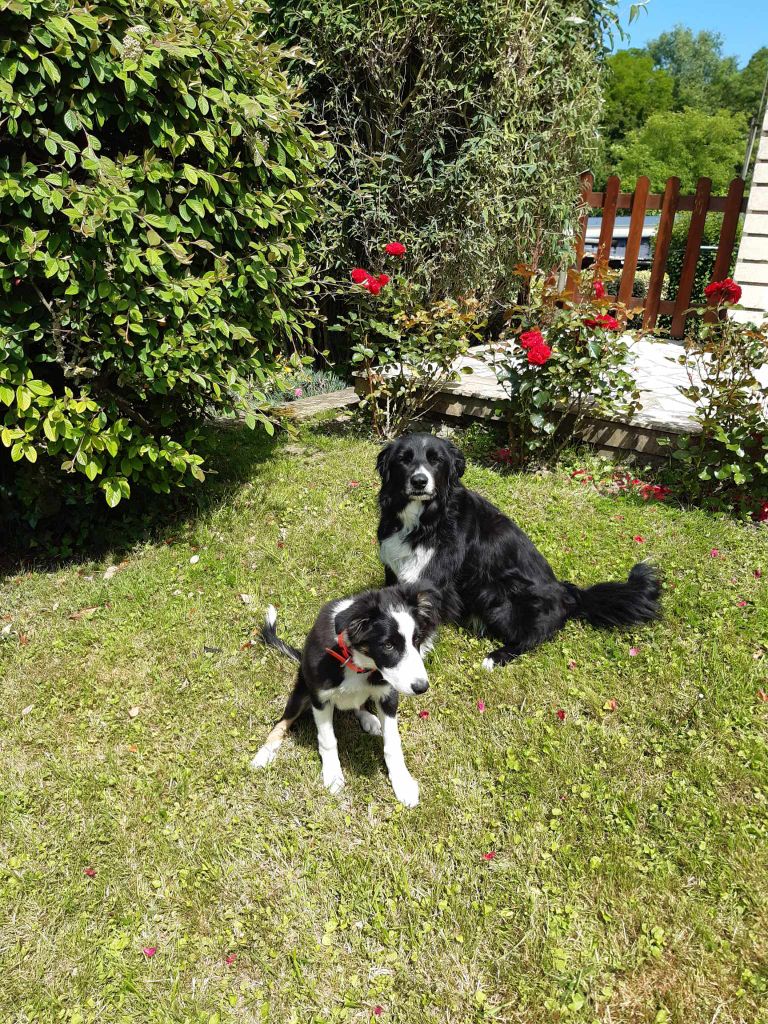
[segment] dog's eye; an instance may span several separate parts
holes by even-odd
[[[385,651],[390,651],[394,650],[394,645],[390,643],[386,642],[382,646]]]
[[[406,450],[402,453],[401,457],[401,461],[406,464],[412,461],[413,456],[411,451]]]
[[[436,465],[439,461],[439,457],[437,453],[433,451],[429,451],[427,454],[427,459],[431,466]]]

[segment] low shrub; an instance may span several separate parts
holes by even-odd
[[[28,506],[31,520],[65,500],[88,501],[98,487],[113,507],[138,483],[160,492],[204,478],[198,428],[207,411],[244,407],[249,381],[269,382],[274,354],[300,340],[309,327],[308,269],[301,239],[313,216],[312,189],[324,149],[302,124],[297,89],[286,79],[284,52],[262,40],[268,8],[259,0],[224,5],[167,0],[138,5],[129,0],[103,0],[82,6],[70,0],[15,0],[4,4],[0,60],[0,120],[4,134],[0,173],[0,503]],[[260,400],[246,412],[249,424],[273,428]]]
[[[393,278],[386,274],[372,274],[359,267],[352,272],[352,283],[347,290],[347,308],[334,329],[345,332],[352,345],[352,363],[363,376],[364,387],[360,407],[377,437],[392,437],[402,432],[410,423],[429,412],[447,383],[460,377],[468,368],[457,369],[457,361],[480,336],[484,327],[474,298],[430,300],[424,288],[393,269]],[[398,260],[405,254],[405,247],[391,242],[387,247],[389,259]]]
[[[591,272],[583,273],[580,293],[587,297],[575,301],[540,276],[530,276],[529,303],[511,310],[509,336],[491,347],[489,360],[509,400],[506,409],[508,433],[507,463],[513,466],[555,462],[564,448],[575,440],[589,418],[628,418],[640,407],[636,382],[626,368],[630,351],[621,329],[627,313],[609,297],[603,283],[592,279]]]
[[[682,394],[696,404],[695,417],[701,428],[701,433],[681,438],[672,455],[681,486],[687,498],[715,508],[732,509],[761,520],[768,519],[768,384],[759,381],[757,372],[768,364],[768,328],[741,323],[724,314],[740,299],[741,289],[731,282],[720,282],[709,286],[715,306],[715,320],[702,309],[691,314],[684,355],[679,358],[688,372],[689,384],[679,389]]]

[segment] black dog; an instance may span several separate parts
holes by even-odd
[[[419,802],[419,786],[405,765],[396,719],[399,694],[422,694],[428,689],[428,679],[420,647],[430,638],[438,624],[438,597],[430,588],[405,585],[367,592],[326,604],[321,610],[301,652],[281,640],[275,631],[276,611],[270,606],[262,633],[263,640],[300,664],[297,679],[282,717],[252,761],[253,767],[262,768],[273,762],[291,724],[311,706],[317,728],[324,786],[335,794],[345,785],[333,727],[334,709],[354,710],[364,732],[383,736],[385,761],[397,800],[411,808]],[[378,718],[363,709],[368,699],[373,702]]]
[[[426,434],[414,434],[391,443],[378,454],[377,468],[382,480],[378,537],[387,583],[424,581],[433,584],[441,594],[441,621],[475,621],[504,644],[482,662],[491,671],[552,637],[571,618],[582,618],[596,627],[610,627],[648,622],[659,616],[660,583],[655,569],[641,562],[633,567],[626,582],[601,583],[582,590],[572,583],[558,581],[549,564],[522,529],[479,494],[465,488],[460,481],[465,467],[464,457],[452,443]]]

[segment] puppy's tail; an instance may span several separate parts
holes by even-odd
[[[585,619],[593,626],[606,628],[645,623],[658,618],[660,614],[659,600],[661,591],[661,580],[657,569],[644,561],[633,566],[626,582],[612,582],[600,583],[584,589],[567,582],[562,583],[575,603],[570,617]]]
[[[273,605],[269,605],[266,612],[264,624],[261,631],[261,637],[264,643],[275,648],[283,654],[298,663],[301,661],[301,651],[287,643],[278,636],[276,630],[277,612]]]

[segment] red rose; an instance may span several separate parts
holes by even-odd
[[[402,257],[406,252],[406,246],[399,242],[391,242],[386,244],[385,248],[385,252],[390,255],[397,257]]]
[[[540,345],[544,345],[544,339],[540,330],[536,329],[532,329],[521,334],[519,340],[522,347],[527,350]]]
[[[377,279],[382,288],[390,282],[390,278],[387,274],[379,274]]]
[[[529,348],[527,355],[528,363],[532,365],[543,365],[548,361],[552,354],[552,350],[549,346],[542,342]]]
[[[369,291],[372,295],[376,295],[380,293],[382,286],[378,280],[374,278],[369,278],[363,285],[364,288]]]
[[[606,290],[603,282],[595,280],[594,285],[594,293],[596,298],[600,299],[604,298],[606,294]]]
[[[351,279],[354,284],[363,284],[370,279],[371,275],[367,271],[362,268],[356,268],[351,271]]]
[[[729,277],[723,281],[710,283],[705,289],[705,294],[708,300],[715,304],[731,304],[738,303],[742,294],[742,290],[740,286]]]
[[[594,318],[588,318],[584,320],[584,325],[588,327],[597,328],[601,328],[607,330],[619,330],[620,326],[619,321],[614,317],[608,314],[602,314]]]

